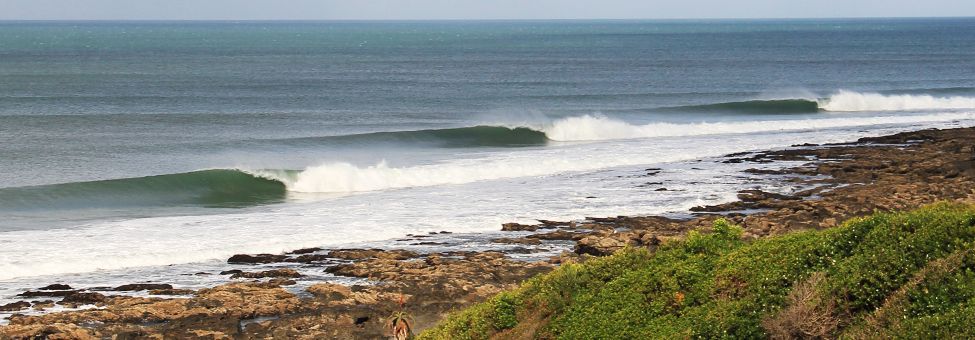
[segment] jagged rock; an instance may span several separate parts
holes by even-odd
[[[30,307],[32,303],[25,301],[16,301],[18,302],[9,303],[4,305],[0,305],[0,311],[5,312],[19,311]]]
[[[516,223],[503,223],[501,231],[537,231],[540,227],[537,225],[528,225]]]
[[[134,291],[153,290],[157,290],[172,289],[173,285],[167,284],[140,283],[142,284],[128,284],[119,286],[114,288],[114,291]]]

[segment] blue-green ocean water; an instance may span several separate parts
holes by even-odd
[[[730,152],[808,142],[837,141],[897,130],[970,124],[975,110],[975,18],[911,19],[664,21],[307,22],[0,22],[0,249],[0,278],[203,261],[241,252],[276,251],[303,246],[388,238],[418,230],[487,230],[506,220],[679,210],[688,205],[716,199],[701,192],[680,196],[600,186],[599,171],[710,157]],[[155,243],[138,256],[126,246],[146,240]],[[573,176],[596,176],[582,184]]]

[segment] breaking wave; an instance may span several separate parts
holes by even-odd
[[[975,97],[961,96],[938,96],[927,94],[887,94],[841,90],[829,97],[816,99],[808,98],[775,99],[771,100],[755,100],[664,108],[660,110],[669,111],[707,113],[779,114],[794,114],[824,112],[860,112],[893,111],[975,109]]]

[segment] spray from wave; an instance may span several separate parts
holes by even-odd
[[[864,93],[842,90],[835,94],[818,102],[819,107],[823,110],[833,112],[883,111],[896,111],[942,109],[968,109],[975,108],[975,98],[960,96],[938,97],[930,95],[915,95],[911,94],[887,95],[876,93]]]
[[[752,114],[796,114],[826,112],[869,112],[892,111],[973,109],[975,105],[975,97],[957,96],[935,96],[927,94],[887,94],[841,90],[825,98],[803,97],[754,100],[663,108],[659,110],[695,113],[729,113]]]

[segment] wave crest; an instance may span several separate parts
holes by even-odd
[[[287,190],[285,183],[277,178],[284,177],[289,171],[277,171],[277,174],[265,174],[234,169],[210,169],[190,172],[142,177],[9,188],[0,188],[0,210],[69,209],[135,207],[193,206],[216,207],[239,207],[271,203],[284,200]]]
[[[885,111],[928,110],[933,109],[970,109],[975,108],[975,98],[961,96],[937,97],[930,95],[915,95],[911,94],[889,95],[874,93],[865,93],[842,90],[828,98],[817,101],[819,106],[823,111],[838,112]]]

